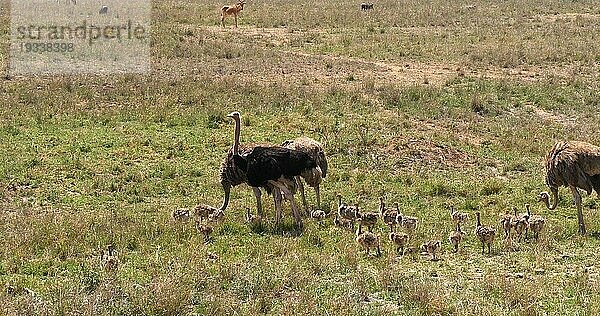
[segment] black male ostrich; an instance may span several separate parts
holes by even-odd
[[[226,116],[233,119],[235,123],[234,140],[234,144],[227,154],[221,165],[220,172],[220,182],[223,188],[224,194],[224,199],[220,209],[224,211],[227,207],[229,203],[231,188],[244,183],[248,183],[245,171],[241,169],[235,164],[233,159],[234,151],[238,151],[239,155],[245,155],[251,152],[254,147],[259,146],[270,146],[266,144],[255,144],[251,143],[241,144],[239,143],[241,127],[241,117],[240,113],[236,111]],[[257,212],[260,217],[263,217],[263,211],[261,199],[262,194],[259,187],[251,187],[256,198],[257,208]],[[271,192],[272,187],[268,187],[266,192]]]
[[[563,186],[570,188],[577,208],[578,214],[579,233],[583,235],[586,233],[581,204],[582,200],[578,188],[580,188],[590,194],[594,191],[600,194],[600,147],[584,142],[578,141],[569,141],[565,142],[559,142],[554,145],[546,157],[546,183],[552,192],[553,200],[551,205],[549,195],[546,191],[539,194],[539,200],[544,202],[548,209],[553,210],[558,206],[558,187]]]
[[[271,147],[261,146],[254,147],[250,152],[243,155],[239,154],[234,144],[234,149],[233,158],[234,162],[240,169],[245,171],[248,182],[252,187],[263,187],[268,190],[274,188],[281,191],[287,200],[291,203],[296,223],[300,228],[302,225],[302,220],[293,196],[295,187],[295,176],[312,177],[320,177],[321,171],[314,159],[307,153],[300,151],[282,147],[272,146]],[[276,220],[276,224],[279,224],[279,220],[281,216],[281,206],[278,205]]]
[[[301,153],[297,151],[272,145],[240,144],[241,116],[239,112],[233,112],[227,116],[232,118],[235,122],[234,144],[221,165],[220,176],[220,181],[224,191],[224,199],[220,210],[225,210],[229,202],[231,188],[245,182],[252,187],[256,197],[258,214],[262,217],[262,208],[260,187],[273,194],[276,210],[276,221],[278,225],[281,218],[281,191],[292,204],[292,208],[296,207],[293,197],[295,187],[294,176],[300,176],[311,179],[323,177],[321,170],[315,166],[316,164],[307,153]],[[309,167],[302,169],[303,160]],[[274,153],[269,161],[268,152]],[[296,166],[285,166],[286,163],[296,164]],[[269,163],[278,165],[276,166],[268,166]],[[261,177],[268,178],[265,182]],[[301,225],[301,220],[296,222]],[[261,148],[255,152],[255,148]]]

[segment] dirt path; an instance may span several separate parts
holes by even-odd
[[[312,53],[310,43],[304,43],[305,39],[312,35],[317,36],[328,34],[326,30],[292,30],[285,28],[261,28],[244,26],[239,28],[204,27],[200,28],[216,36],[228,34],[236,36],[249,38],[252,43],[260,46],[264,46],[283,57],[279,65],[274,65],[279,71],[273,71],[266,66],[266,72],[263,79],[260,72],[254,74],[253,79],[270,81],[287,80],[299,80],[316,84],[323,84],[327,85],[333,82],[342,82],[346,84],[372,82],[380,84],[421,85],[432,85],[439,86],[456,77],[465,76],[486,79],[503,79],[530,82],[545,80],[552,78],[566,81],[576,75],[581,75],[580,67],[575,65],[553,66],[540,67],[527,65],[514,68],[503,68],[495,67],[475,68],[459,61],[439,62],[423,62],[409,59],[398,61],[373,60],[364,58],[336,55]],[[421,28],[401,30],[407,34],[427,32]],[[429,32],[436,32],[440,30],[433,29]]]

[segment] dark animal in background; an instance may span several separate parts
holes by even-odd
[[[361,10],[365,11],[370,10],[372,10],[374,6],[374,4],[372,3],[363,3],[365,2],[361,3]]]

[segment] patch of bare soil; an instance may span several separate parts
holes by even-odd
[[[574,127],[576,123],[575,119],[567,117],[566,115],[553,113],[537,107],[533,105],[529,105],[529,107],[538,117],[544,121],[548,121],[562,125],[566,127]]]
[[[307,39],[314,33],[321,36],[321,30],[290,30],[286,28],[259,28],[246,26],[237,28],[206,27],[202,29],[214,34],[233,34],[251,39],[252,43],[264,47],[272,54],[276,54],[280,58],[271,60],[265,64],[258,60],[235,66],[237,74],[243,74],[248,66],[260,64],[260,68],[247,69],[251,81],[270,82],[299,82],[306,85],[327,86],[333,83],[352,85],[368,83],[408,85],[430,85],[439,86],[456,77],[465,76],[486,79],[505,79],[532,82],[550,79],[562,79],[566,81],[575,76],[581,77],[585,72],[577,65],[552,66],[544,67],[526,65],[513,68],[503,68],[497,67],[475,68],[451,62],[441,63],[410,60],[399,62],[392,62],[344,56],[310,53],[294,48],[294,42],[300,42],[307,46]],[[221,74],[227,70],[225,65],[225,69],[220,69]],[[426,32],[420,29],[415,32]]]
[[[453,147],[428,140],[420,139],[408,139],[401,137],[392,140],[384,147],[380,148],[380,155],[384,155],[390,157],[398,159],[400,165],[411,165],[415,164],[423,166],[434,167],[439,169],[456,168],[460,168],[476,164],[477,159],[471,155]]]
[[[600,19],[600,14],[580,13],[557,13],[559,14],[543,15],[536,15],[531,18],[532,21],[537,21],[545,23],[553,23],[558,21],[571,22],[569,23],[576,22],[583,19],[596,21]]]

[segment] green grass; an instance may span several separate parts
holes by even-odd
[[[562,190],[558,210],[550,212],[534,201],[538,192],[544,189],[544,155],[555,140],[574,139],[600,144],[598,105],[598,10],[592,1],[485,1],[450,3],[440,1],[380,2],[366,15],[355,5],[334,0],[327,3],[270,1],[248,3],[239,19],[239,30],[218,28],[219,2],[158,1],[153,4],[153,74],[143,75],[1,78],[0,96],[0,315],[38,315],[325,314],[346,315],[421,314],[500,315],[542,314],[595,315],[600,309],[600,290],[596,262],[600,222],[595,215],[598,205],[595,195],[584,200],[588,237],[577,236],[576,214],[569,192]],[[279,234],[270,224],[258,232],[244,224],[245,207],[254,207],[254,198],[247,186],[234,188],[225,223],[216,229],[211,243],[206,244],[192,225],[175,225],[169,215],[173,209],[203,203],[218,205],[223,197],[217,176],[220,163],[232,142],[233,124],[224,115],[238,109],[243,115],[242,142],[278,142],[304,134],[323,142],[330,161],[330,173],[322,186],[323,209],[335,210],[337,191],[366,209],[376,210],[379,196],[400,204],[401,210],[422,220],[411,246],[436,238],[445,242],[441,261],[431,262],[417,254],[396,258],[382,223],[376,229],[383,239],[383,257],[366,257],[355,242],[353,232],[334,227],[329,219],[321,226],[305,218],[305,230],[298,236],[291,231],[293,219],[286,204],[284,232]],[[527,202],[548,221],[539,243],[531,240],[509,247],[499,238],[491,256],[483,255],[473,232],[475,211],[481,211],[484,223],[500,229],[497,215]],[[448,215],[449,204],[471,214],[463,249],[455,255],[446,239],[453,228]],[[8,23],[7,1],[0,2],[0,61],[7,64]],[[120,267],[112,273],[101,268],[100,252],[112,243],[119,253]],[[269,221],[274,219],[271,197],[265,199]]]

